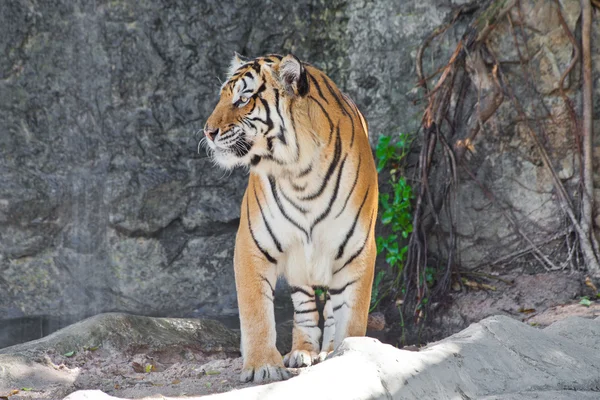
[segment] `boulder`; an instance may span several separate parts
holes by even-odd
[[[55,399],[60,398],[77,388],[99,387],[105,390],[128,380],[138,372],[155,372],[185,361],[196,368],[210,361],[230,357],[239,357],[239,334],[228,329],[217,321],[196,319],[154,318],[115,313],[109,313],[96,316],[77,323],[38,340],[0,349],[0,396],[22,388],[31,388],[33,392],[21,391],[23,398],[36,398]]]
[[[586,320],[577,317],[559,322],[542,331],[504,316],[494,316],[474,324],[457,334],[427,346],[416,352],[401,350],[371,338],[348,338],[322,363],[307,369],[298,376],[287,381],[258,386],[202,398],[211,400],[292,399],[304,398],[307,392],[316,393],[320,399],[404,399],[470,399],[503,400],[513,399],[524,400],[537,398],[583,400],[600,398],[600,341],[593,339],[600,336],[600,319]],[[95,399],[113,399],[102,393],[84,391],[71,394],[64,400]],[[192,396],[187,399],[200,399]]]

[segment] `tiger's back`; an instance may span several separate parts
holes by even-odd
[[[249,183],[242,203],[240,225],[236,241],[234,264],[242,333],[242,352],[244,359],[243,380],[282,379],[287,375],[275,346],[275,328],[273,312],[273,289],[278,275],[284,275],[291,286],[295,312],[292,350],[283,361],[288,366],[305,366],[319,361],[346,337],[365,335],[375,257],[374,227],[377,210],[377,175],[369,144],[366,121],[354,103],[336,88],[334,84],[323,72],[290,56],[268,56],[249,61],[235,60],[229,79],[222,88],[220,101],[207,123],[205,130],[215,160],[226,168],[244,164],[250,167]],[[315,287],[328,288],[323,314],[325,327],[321,333],[314,291]]]

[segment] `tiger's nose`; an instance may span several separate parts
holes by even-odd
[[[204,128],[204,133],[207,138],[212,141],[214,141],[214,138],[218,135],[219,131],[219,129],[211,129],[207,127]]]

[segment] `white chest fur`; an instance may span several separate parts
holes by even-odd
[[[329,286],[334,272],[341,268],[344,264],[364,243],[368,228],[360,222],[356,198],[366,198],[366,193],[352,193],[356,188],[357,165],[347,160],[340,172],[332,175],[327,185],[320,191],[325,174],[315,171],[301,180],[276,179],[271,175],[260,175],[260,187],[256,196],[261,204],[259,213],[254,215],[251,222],[254,234],[265,250],[277,260],[278,273],[285,276],[292,286]]]

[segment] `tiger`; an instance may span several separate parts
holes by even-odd
[[[251,59],[244,59],[236,53],[225,81],[222,85],[218,102],[204,127],[204,140],[213,163],[227,170],[238,166],[249,170],[248,184],[242,202],[234,252],[234,270],[240,321],[242,364],[241,382],[262,382],[288,379],[292,368],[310,366],[323,360],[344,338],[365,335],[375,266],[376,250],[374,232],[378,206],[378,177],[368,137],[367,121],[353,101],[322,71],[291,54],[284,56],[274,54]],[[288,281],[294,308],[291,351],[283,358],[277,349],[274,310],[275,284],[280,275]],[[325,287],[325,296],[317,298],[315,291]]]

